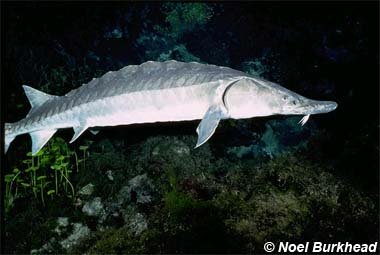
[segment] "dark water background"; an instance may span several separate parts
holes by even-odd
[[[315,175],[315,169],[323,169],[334,181],[325,185],[345,187],[338,191],[337,206],[306,203],[307,209],[297,204],[289,214],[271,213],[271,207],[265,208],[264,213],[246,211],[253,224],[243,225],[244,221],[232,222],[233,216],[227,213],[241,207],[262,208],[257,204],[241,203],[236,208],[225,198],[219,194],[230,193],[235,189],[241,192],[260,194],[259,190],[248,191],[241,187],[232,188],[233,184],[224,183],[224,187],[213,191],[206,189],[207,197],[198,196],[204,188],[195,188],[188,183],[212,184],[199,181],[200,172],[191,176],[176,174],[178,190],[165,190],[168,181],[156,180],[154,174],[148,176],[155,185],[154,203],[138,203],[137,209],[148,221],[147,239],[138,236],[140,243],[115,245],[110,238],[105,241],[97,234],[75,251],[110,252],[123,253],[174,252],[260,252],[263,241],[288,239],[298,242],[315,240],[369,242],[378,240],[379,160],[379,6],[377,2],[321,3],[203,3],[192,5],[177,3],[15,3],[2,3],[2,121],[15,122],[27,114],[30,107],[20,85],[26,84],[50,94],[61,95],[111,70],[117,70],[127,65],[142,63],[149,60],[167,60],[194,61],[225,66],[257,74],[309,98],[336,101],[339,107],[332,113],[311,117],[304,130],[292,133],[293,124],[278,116],[225,123],[210,141],[205,153],[190,156],[206,160],[212,156],[210,166],[221,160],[245,169],[265,166],[270,169],[278,169],[270,163],[275,161],[280,172],[294,162],[276,162],[277,158],[303,158],[314,167],[310,171]],[[128,174],[122,176],[118,187],[122,187],[133,177],[148,172],[135,167],[143,165],[148,168],[163,161],[145,158],[145,148],[150,148],[146,140],[158,138],[153,143],[159,147],[161,142],[172,138],[191,146],[198,122],[169,124],[135,125],[129,127],[108,128],[95,137],[87,133],[69,148],[73,151],[90,139],[94,144],[88,148],[89,162],[84,171],[99,171],[90,155],[101,158],[109,147],[109,161],[121,161],[129,167]],[[52,221],[58,217],[68,217],[70,224],[80,221],[96,234],[102,224],[111,226],[111,237],[125,229],[126,222],[99,223],[95,217],[86,218],[64,195],[55,197],[59,203],[49,202],[44,206],[27,191],[14,201],[11,212],[4,213],[3,236],[5,253],[23,253],[40,248],[49,241]],[[14,141],[4,161],[2,172],[3,177],[17,167],[21,169],[22,161],[30,148],[30,138],[25,134]],[[96,176],[73,174],[71,179],[77,191],[87,183],[96,183]],[[168,224],[163,218],[176,212],[180,203],[191,204],[182,208],[184,215]],[[277,139],[275,151],[268,152],[263,134],[271,134]],[[291,218],[285,228],[277,221],[260,223],[254,215],[268,219]],[[211,172],[210,178],[228,179],[232,174],[225,170],[221,173]],[[283,195],[294,188],[275,183],[276,191]],[[204,237],[193,237],[203,234],[208,223],[219,226]],[[186,213],[187,208],[191,216],[194,210],[207,219],[204,224]],[[95,194],[112,204],[112,198],[106,196],[103,189],[96,189]],[[56,134],[68,142],[72,133],[66,129]],[[141,152],[134,157],[141,163],[127,164],[137,147]],[[69,252],[73,250],[52,245],[52,251]],[[70,226],[59,238],[65,239],[75,227]],[[22,225],[25,238],[16,238]],[[124,167],[106,166],[116,173]],[[307,211],[300,219],[292,218],[297,213]],[[164,210],[162,215],[150,213],[158,208]],[[356,215],[361,207],[362,215],[345,218],[352,213]],[[313,185],[321,180],[306,177]],[[306,145],[299,149],[300,140],[306,141]],[[152,247],[146,245],[147,240],[154,240]],[[174,231],[164,232],[166,224]],[[172,227],[183,224],[185,230]],[[250,202],[251,194],[242,199]],[[273,229],[267,233],[257,229]],[[176,165],[175,169],[181,172],[181,165]],[[294,189],[300,193],[304,187]],[[196,190],[197,195],[192,194],[189,190]],[[219,213],[213,218],[215,208]],[[299,195],[297,202],[303,203]],[[153,229],[159,233],[149,233]]]

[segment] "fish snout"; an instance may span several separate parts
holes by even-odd
[[[316,114],[327,113],[332,111],[336,109],[338,105],[336,102],[330,101],[323,101],[311,100],[306,103],[305,107],[308,114]]]
[[[328,101],[328,105],[327,109],[328,107],[328,112],[335,110],[338,106],[338,104],[337,103],[332,101]]]

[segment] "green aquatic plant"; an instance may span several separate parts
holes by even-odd
[[[213,15],[213,10],[208,4],[204,3],[165,3],[163,6],[164,13],[166,14],[166,21],[169,25],[168,31],[172,37],[179,37],[185,32],[191,31],[195,28],[206,24],[210,20]]]
[[[41,200],[43,204],[44,205],[45,205],[44,196],[44,188],[47,187],[45,186],[51,182],[46,182],[46,180],[47,176],[43,175],[37,178],[37,182],[36,186],[40,191]]]
[[[44,207],[48,196],[51,200],[56,196],[65,196],[73,200],[76,192],[71,180],[73,171],[79,172],[79,163],[83,161],[83,167],[85,167],[85,151],[89,146],[81,146],[80,149],[84,151],[83,158],[79,159],[75,151],[71,150],[62,138],[54,138],[34,156],[31,152],[26,153],[27,158],[21,160],[19,168],[14,168],[13,171],[5,176],[6,190],[4,200],[7,214],[12,208],[15,200],[20,197],[27,197],[31,195],[36,199],[40,200]]]
[[[5,175],[5,178],[4,178],[6,186],[5,190],[4,203],[5,212],[8,213],[13,206],[14,200],[16,196],[17,198],[18,192],[18,187],[19,186],[15,185],[16,187],[13,195],[12,190],[12,186],[13,186],[15,182],[19,182],[23,183],[21,178],[19,178],[20,173],[21,173],[19,169],[18,168],[14,168],[12,172],[13,173]]]
[[[139,46],[145,49],[144,55],[142,56],[142,60],[153,60],[162,61],[174,59],[181,61],[188,62],[195,61],[200,63],[201,59],[192,53],[184,40],[183,42],[184,35],[193,33],[200,30],[205,27],[208,21],[212,18],[214,13],[212,5],[204,3],[163,3],[160,11],[163,13],[165,22],[161,23],[149,24],[153,28],[150,30],[143,31],[136,41]]]
[[[190,196],[187,194],[183,192],[178,191],[179,190],[175,189],[172,190],[165,193],[163,198],[165,207],[168,211],[170,215],[176,219],[180,218],[183,214],[190,210],[197,205],[196,201]]]
[[[86,152],[89,147],[90,146],[83,146],[85,145],[81,146],[80,145],[79,150],[81,150],[83,153],[83,159],[78,161],[79,162],[83,162],[83,169],[85,169],[86,153]],[[76,157],[77,159],[77,156]]]

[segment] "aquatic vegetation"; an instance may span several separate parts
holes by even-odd
[[[285,154],[305,151],[313,137],[323,137],[323,131],[315,130],[315,126],[312,120],[305,126],[301,126],[299,123],[300,117],[286,117],[284,118],[278,118],[271,120],[269,120],[265,123],[263,131],[257,130],[254,134],[253,138],[256,139],[246,145],[236,146],[227,148],[228,155],[239,158],[273,159],[274,158]]]
[[[176,45],[171,49],[163,53],[161,53],[157,59],[159,61],[165,61],[169,60],[174,59],[181,61],[188,62],[193,62],[191,61],[199,62],[200,60],[201,59],[197,57],[190,53],[187,49],[185,45],[181,44],[177,45]]]
[[[102,254],[106,253],[119,254],[126,254],[149,253],[153,251],[157,252],[159,247],[155,239],[151,238],[159,234],[154,231],[146,231],[137,237],[131,233],[127,227],[124,227],[119,229],[112,229],[97,233],[96,237],[86,241],[92,243],[91,248],[86,252],[89,254]]]
[[[168,179],[168,184],[164,191],[163,197],[164,205],[164,209],[168,211],[169,218],[174,218],[174,222],[177,222],[184,218],[186,218],[187,214],[191,212],[194,208],[199,207],[202,202],[194,199],[188,194],[182,191],[178,190],[180,184],[177,179],[176,173],[171,170],[167,171]]]
[[[13,173],[5,175],[4,180],[5,184],[5,188],[4,203],[5,213],[8,213],[13,206],[14,200],[18,195],[18,187],[15,188],[14,193],[15,194],[12,193],[13,189],[13,186],[15,182],[20,182],[24,181],[20,178],[18,178],[18,177],[21,173],[19,169],[15,168],[12,172]]]
[[[263,64],[259,59],[254,59],[256,60],[248,61],[244,62],[243,65],[243,70],[248,73],[252,75],[262,76],[262,74],[263,74],[267,71],[265,66]]]
[[[195,28],[199,29],[200,26],[204,26],[212,17],[213,13],[212,7],[206,3],[165,3],[162,8],[164,13],[166,16],[166,21],[169,25],[167,33],[168,32],[172,37],[176,38],[180,37],[184,33],[189,32]]]
[[[94,142],[87,160],[86,168],[79,172],[80,176],[91,182],[91,192],[80,196],[84,203],[77,209],[87,217],[76,216],[76,220],[82,217],[83,226],[91,226],[91,234],[65,251],[72,253],[101,253],[105,251],[119,253],[141,252],[146,253],[172,253],[178,251],[189,253],[219,251],[244,252],[259,252],[265,240],[300,240],[304,238],[323,240],[326,235],[338,239],[347,231],[352,221],[368,228],[375,228],[365,221],[376,211],[372,200],[337,180],[331,173],[331,169],[314,164],[298,154],[288,154],[263,162],[248,159],[231,161],[214,155],[209,146],[196,150],[190,149],[196,138],[192,136],[155,136],[131,145],[124,150],[115,149],[116,144],[112,146],[109,140]],[[117,177],[113,181],[106,178],[105,168]],[[333,225],[338,219],[341,224],[339,230]],[[363,202],[359,205],[352,202],[358,199]]]
[[[268,49],[260,53],[258,57],[246,61],[242,63],[242,70],[247,73],[265,78],[279,82],[284,78],[284,71],[281,66],[278,59],[279,57],[276,52]]]
[[[13,171],[5,176],[6,190],[5,196],[6,214],[10,211],[13,205],[15,199],[23,197],[29,197],[32,193],[34,198],[40,200],[44,206],[47,198],[53,199],[54,197],[62,195],[71,199],[75,198],[75,189],[71,181],[71,176],[74,171],[79,172],[79,163],[82,162],[85,167],[85,158],[79,159],[75,151],[70,150],[67,144],[62,138],[56,137],[51,140],[46,147],[41,150],[34,156],[29,152],[26,159],[21,160],[22,164],[18,168],[14,168]]]
[[[247,172],[249,165],[242,165],[242,169],[229,172],[225,179],[226,184],[214,200],[216,205],[226,217],[224,221],[227,227],[251,241],[246,243],[246,249],[253,251],[261,251],[262,244],[267,240],[298,240],[303,237],[307,240],[339,240],[339,237],[348,235],[344,232],[345,226],[353,222],[367,228],[371,228],[366,222],[365,218],[375,213],[372,202],[364,194],[360,194],[348,187],[346,183],[338,180],[330,173],[331,169],[323,169],[319,166],[308,161],[297,155],[288,154],[274,159],[254,168]],[[358,196],[362,197],[364,214],[360,214],[360,208],[351,208],[354,204],[347,201],[348,196],[352,198]],[[332,222],[339,220],[341,228],[331,229]],[[349,236],[355,236],[354,232]]]
[[[201,30],[213,16],[213,10],[212,6],[206,3],[171,3],[164,3],[161,7],[166,23],[161,25],[154,25],[152,31],[144,31],[137,40],[138,44],[146,50],[142,60],[151,60],[164,61],[173,59],[186,62],[197,61],[195,62],[200,62],[200,58],[196,56],[188,50],[187,46],[188,45],[181,40],[184,35],[192,32]]]

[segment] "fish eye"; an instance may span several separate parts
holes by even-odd
[[[284,97],[282,98],[284,101],[288,99],[288,96],[284,95],[286,96],[282,96]]]

